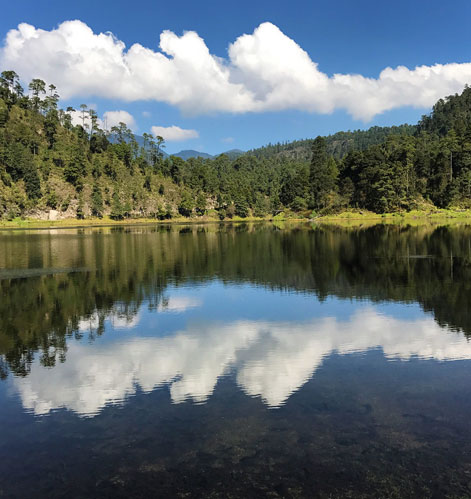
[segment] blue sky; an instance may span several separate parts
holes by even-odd
[[[468,81],[470,70],[466,64],[469,60],[471,3],[461,0],[448,3],[431,0],[384,2],[342,0],[337,2],[315,1],[270,2],[266,1],[227,3],[211,1],[185,2],[83,0],[77,1],[36,0],[7,5],[0,20],[0,34],[4,40],[8,31],[25,22],[44,31],[56,30],[63,21],[79,20],[91,29],[94,36],[108,31],[127,46],[124,53],[135,43],[159,53],[159,35],[166,29],[177,35],[172,43],[186,31],[196,31],[213,57],[222,58],[221,68],[231,67],[229,80],[240,85],[244,94],[240,104],[232,105],[234,90],[224,83],[212,90],[212,72],[186,70],[171,79],[159,65],[154,73],[168,79],[154,93],[151,73],[147,76],[146,63],[118,90],[119,76],[94,84],[102,64],[72,75],[71,82],[62,81],[61,55],[53,57],[48,44],[39,46],[33,65],[22,53],[5,55],[6,41],[0,60],[0,70],[15,68],[21,75],[29,71],[41,72],[39,76],[58,85],[60,93],[68,97],[63,103],[77,106],[82,102],[95,106],[100,116],[107,111],[123,110],[133,115],[136,133],[150,132],[152,127],[176,127],[196,131],[197,138],[167,142],[167,152],[190,148],[215,153],[232,148],[248,149],[272,142],[297,139],[344,130],[417,121],[438,97],[457,91]],[[395,72],[387,81],[375,82],[383,69],[406,66],[410,72]],[[244,34],[252,36],[245,45],[240,44],[230,60],[227,47]],[[413,72],[416,66],[432,66],[436,64],[445,65],[435,74]],[[308,65],[301,53],[304,49],[316,67],[305,83],[303,75]],[[135,85],[143,90],[127,99],[126,89]],[[312,79],[318,78],[327,87],[318,93]],[[348,76],[348,81],[333,81],[332,76],[337,73]],[[188,52],[196,41],[189,39],[187,44],[177,50]],[[176,94],[189,94],[181,99],[171,93],[176,81]],[[74,58],[66,54],[63,59],[72,65]],[[257,33],[253,32],[263,23],[271,23]],[[90,85],[75,83],[87,77]],[[363,75],[361,82],[350,76],[354,74]],[[269,48],[264,51],[254,48],[258,44]],[[257,63],[249,67],[254,56]]]

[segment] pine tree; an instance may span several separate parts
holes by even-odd
[[[91,197],[92,205],[91,207],[92,215],[99,218],[102,218],[103,214],[103,200],[101,190],[98,184],[96,182],[93,186],[92,194]]]
[[[41,188],[39,176],[37,170],[35,166],[31,164],[26,166],[24,176],[25,186],[26,192],[29,198],[35,200],[40,198],[42,194],[41,192]]]
[[[326,138],[318,136],[313,142],[312,151],[312,157],[310,167],[310,173],[309,177],[312,203],[313,207],[317,209],[321,209],[326,206],[328,195],[334,190],[338,172],[336,166],[335,161],[327,155]]]
[[[115,220],[122,220],[124,217],[124,209],[121,202],[120,197],[117,191],[115,190],[112,197],[112,204],[110,217]]]

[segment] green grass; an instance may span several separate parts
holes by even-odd
[[[88,217],[82,220],[72,218],[53,221],[28,218],[16,218],[12,220],[4,220],[0,221],[0,229],[36,229],[59,228],[91,227],[108,226],[134,225],[153,224],[212,223],[220,222],[219,217],[209,216],[187,218],[189,217],[176,217],[169,220],[158,220],[155,218],[129,218],[117,221],[106,217],[100,218]],[[228,222],[255,222],[270,221],[272,218],[252,217],[243,218],[239,217],[235,217],[223,221]]]
[[[353,210],[331,215],[318,216],[310,219],[291,212],[282,212],[275,216],[257,217],[234,217],[230,219],[225,219],[224,222],[307,222],[323,224],[332,224],[344,226],[359,226],[372,225],[380,223],[393,224],[419,225],[432,223],[447,224],[459,222],[471,223],[471,210],[453,209],[435,209],[414,210],[407,212],[402,212],[378,214],[364,210]],[[192,218],[184,217],[176,217],[169,220],[158,220],[154,218],[130,218],[118,221],[113,220],[108,217],[98,218],[89,217],[83,220],[73,219],[64,219],[53,221],[28,218],[18,218],[0,221],[0,229],[33,229],[64,228],[154,224],[210,223],[220,222],[218,217],[212,213],[205,216]]]
[[[439,224],[444,225],[459,222],[464,222],[471,223],[471,210],[453,209],[439,209],[438,208],[423,210],[412,210],[408,212],[401,212],[378,214],[364,210],[354,211],[347,211],[337,214],[318,217],[314,219],[315,222],[342,225],[371,225],[380,223],[387,224],[403,224],[410,225]]]

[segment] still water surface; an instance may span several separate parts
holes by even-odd
[[[377,226],[360,230],[320,226],[227,225],[171,226],[0,232],[0,497],[471,497],[471,242],[471,227],[409,227]]]

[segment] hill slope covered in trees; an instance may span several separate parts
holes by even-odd
[[[73,125],[70,108],[63,110],[58,107],[59,97],[54,86],[35,79],[29,84],[29,95],[25,95],[18,76],[13,71],[4,71],[0,78],[0,218],[10,219],[20,216],[43,218],[53,215],[59,217],[153,217],[160,219],[207,215],[222,219],[237,216],[269,216],[288,209],[309,217],[313,210],[318,213],[330,213],[352,207],[380,212],[411,209],[426,202],[441,207],[471,205],[471,89],[466,87],[462,93],[438,101],[430,115],[424,116],[418,125],[386,128],[374,127],[367,131],[341,132],[331,136],[262,148],[237,157],[222,155],[211,159],[164,157],[162,138],[144,134],[141,145],[123,122],[109,133],[99,128],[96,113],[81,106],[83,115],[91,125]]]
[[[342,159],[347,153],[356,150],[364,150],[373,145],[381,144],[389,135],[413,135],[416,131],[416,126],[404,124],[400,126],[384,127],[374,126],[367,130],[341,131],[325,137],[326,141],[327,152],[338,160]],[[249,151],[247,153],[260,158],[284,157],[293,159],[310,161],[312,154],[312,148],[314,139],[304,139],[283,143],[271,144]]]

